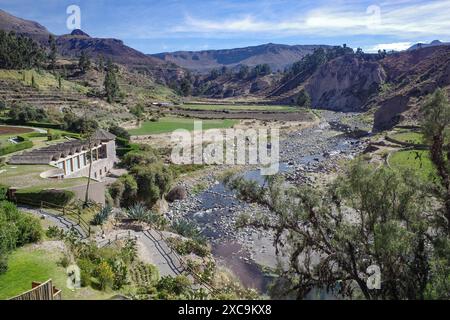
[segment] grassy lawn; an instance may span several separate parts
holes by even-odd
[[[289,106],[279,105],[216,105],[210,104],[212,105],[206,104],[185,104],[180,107],[182,108],[192,110],[220,111],[225,110],[229,110],[240,111],[238,110],[247,111],[273,111],[294,112],[299,111],[299,108]]]
[[[169,133],[175,130],[180,129],[185,129],[191,131],[194,129],[194,121],[202,121],[203,130],[219,128],[229,128],[239,122],[236,120],[225,119],[221,120],[203,120],[188,118],[165,117],[156,122],[148,121],[143,123],[140,128],[136,129],[129,130],[130,135],[145,135],[154,134]]]
[[[395,153],[389,158],[389,162],[392,168],[403,169],[409,168],[413,170],[419,174],[419,176],[426,180],[430,180],[436,175],[435,170],[429,157],[429,151],[423,150],[409,150],[405,151],[399,151]],[[417,157],[419,154],[420,158]]]
[[[391,135],[392,138],[402,142],[416,144],[422,144],[424,143],[424,139],[423,134],[419,132],[409,131],[400,131]]]
[[[107,299],[115,294],[112,292],[102,292],[94,290],[90,288],[83,288],[73,292],[66,288],[66,282],[67,276],[64,268],[58,265],[63,254],[57,250],[43,249],[32,245],[16,250],[10,255],[8,263],[8,271],[0,276],[0,300],[8,299],[31,289],[31,284],[33,281],[42,282],[52,279],[55,286],[62,291],[62,298],[68,300],[74,300],[79,299],[88,300]]]
[[[0,180],[2,184],[13,187],[20,188],[25,188],[36,191],[41,189],[50,188],[66,188],[85,184],[87,180],[86,178],[62,179],[61,180],[40,178],[40,174],[51,169],[55,169],[54,167],[46,165],[7,165],[0,168]]]

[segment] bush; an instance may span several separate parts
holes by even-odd
[[[160,163],[154,163],[149,165],[143,166],[135,166],[131,172],[134,176],[136,180],[138,187],[138,199],[145,202],[147,206],[151,207],[160,199],[167,193],[170,188],[173,178],[171,170],[167,167]]]
[[[106,206],[99,211],[94,217],[91,223],[96,226],[103,225],[107,220],[111,214],[112,212],[112,208],[108,206]]]
[[[7,267],[7,257],[9,253],[17,247],[20,246],[38,241],[42,238],[43,231],[39,220],[36,218],[27,214],[20,212],[14,204],[10,202],[4,201],[0,203],[0,274],[6,271]]]
[[[130,135],[127,130],[123,128],[116,125],[114,125],[110,127],[108,131],[115,135],[117,136],[115,137],[121,138],[127,141],[131,140],[130,139]]]
[[[0,201],[2,201],[7,199],[7,195],[9,188],[9,187],[2,185],[0,185]]]
[[[46,236],[51,239],[63,239],[65,234],[63,229],[59,228],[55,226],[51,226],[47,229],[46,234]]]
[[[66,190],[44,190],[38,191],[18,190],[15,195],[15,198],[18,204],[19,203],[36,206],[40,206],[41,202],[42,201],[49,204],[62,207],[66,206],[73,200],[75,196],[74,192]]]
[[[189,239],[188,240],[184,240],[180,238],[176,238],[174,237],[168,239],[171,246],[178,254],[183,255],[187,255],[192,253],[200,257],[204,257],[209,256],[210,252],[209,248],[205,245],[197,241]]]
[[[19,217],[15,223],[18,229],[18,236],[16,242],[16,246],[22,246],[26,244],[33,243],[37,242],[41,240],[44,233],[42,227],[38,218],[25,214],[20,214]]]
[[[39,122],[46,121],[48,118],[47,112],[43,109],[24,104],[19,104],[21,105],[16,105],[12,108],[10,110],[8,115],[11,120],[23,124],[33,121]]]
[[[0,149],[0,156],[6,155],[11,153],[20,151],[28,149],[32,147],[33,147],[33,143],[31,141],[27,140],[24,141],[16,144],[7,145],[1,148]]]
[[[98,285],[100,290],[104,290],[108,287],[111,287],[113,283],[114,279],[114,273],[111,267],[106,261],[101,261],[96,267],[93,272],[98,282]]]
[[[185,219],[178,219],[172,223],[172,229],[177,233],[185,237],[194,239],[198,240],[202,239],[200,232],[197,225],[193,222]]]

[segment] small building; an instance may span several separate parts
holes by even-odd
[[[61,143],[33,150],[11,157],[8,163],[12,165],[38,165],[47,164],[56,168],[58,170],[52,170],[47,178],[67,178],[88,177],[91,158],[91,148],[92,150],[92,167],[91,178],[100,180],[107,175],[117,161],[115,142],[116,136],[104,130],[100,129],[92,136],[90,145],[88,140],[71,140]]]

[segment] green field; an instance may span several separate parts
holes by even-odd
[[[299,108],[289,106],[279,105],[236,105],[232,104],[228,105],[200,104],[185,104],[180,106],[181,108],[191,110],[219,111],[226,110],[240,111],[238,110],[247,111],[269,111],[290,112],[294,112],[299,111]]]
[[[156,122],[148,121],[143,123],[140,128],[136,129],[129,130],[130,134],[135,136],[144,135],[168,133],[178,129],[185,129],[190,131],[194,130],[194,121],[202,121],[203,130],[213,129],[229,128],[239,122],[236,120],[225,119],[221,120],[203,120],[188,118],[165,117]]]
[[[393,169],[411,169],[418,173],[420,177],[426,180],[431,180],[436,174],[435,169],[430,159],[429,151],[423,150],[408,150],[404,151],[399,151],[393,154],[389,159],[389,163]]]
[[[419,132],[409,131],[401,131],[391,135],[391,138],[395,139],[402,142],[414,144],[422,144],[424,143],[424,139],[423,134]]]
[[[66,284],[67,275],[64,268],[58,265],[62,255],[58,250],[52,250],[34,249],[32,245],[14,251],[10,256],[8,262],[8,271],[0,276],[0,300],[4,300],[13,297],[31,289],[31,284],[33,281],[42,282],[52,279],[55,286],[62,291],[62,298],[67,300],[80,299],[109,299],[114,293],[103,292],[97,291],[90,288],[83,288],[73,292],[67,289]]]

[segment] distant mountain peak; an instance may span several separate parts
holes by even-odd
[[[86,33],[83,31],[79,29],[74,29],[71,33],[72,36],[81,36],[90,38],[90,36]]]
[[[418,43],[412,46],[407,50],[410,51],[411,51],[423,48],[438,46],[450,45],[450,42],[443,42],[439,40],[434,40],[428,44],[426,43]]]

